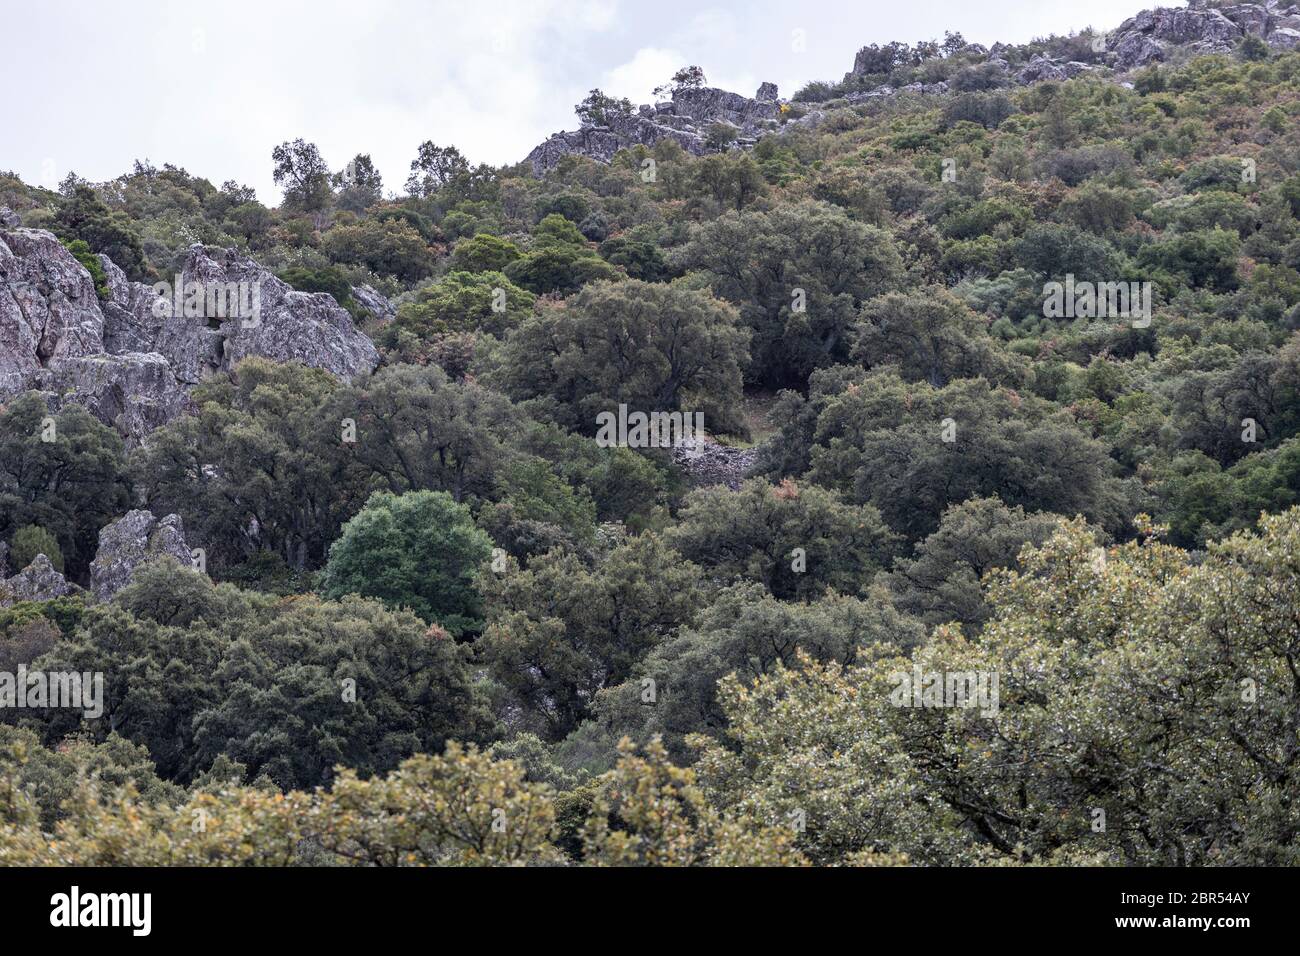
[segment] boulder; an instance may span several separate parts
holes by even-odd
[[[1017,83],[1026,84],[1047,80],[1062,80],[1067,78],[1067,73],[1062,67],[1050,58],[1042,55],[1038,55],[1032,58],[1026,66],[1016,74]]]
[[[396,309],[388,298],[369,285],[353,286],[352,295],[355,301],[375,319],[381,321],[386,321],[396,316]]]
[[[1166,47],[1164,43],[1144,34],[1135,33],[1113,38],[1111,49],[1115,56],[1116,69],[1127,70],[1142,67],[1165,58]]]
[[[24,570],[0,583],[0,607],[6,607],[21,601],[44,601],[76,593],[81,590],[67,581],[44,554],[38,554]]]
[[[1281,27],[1272,31],[1267,38],[1267,42],[1270,47],[1283,50],[1292,50],[1300,47],[1300,28]]]
[[[91,591],[96,601],[107,602],[128,585],[137,568],[155,559],[170,558],[188,568],[191,563],[191,551],[185,540],[180,516],[170,514],[159,520],[149,510],[133,510],[101,529],[97,553],[90,567]]]

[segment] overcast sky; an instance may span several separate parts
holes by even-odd
[[[28,182],[52,187],[71,170],[96,182],[127,172],[136,158],[181,166],[218,184],[229,179],[255,187],[262,201],[278,203],[269,154],[276,143],[299,136],[316,143],[335,170],[359,152],[371,154],[390,191],[400,189],[421,140],[456,146],[473,162],[514,163],[550,133],[577,126],[572,108],[593,86],[641,102],[680,65],[700,64],[711,84],[752,95],[762,80],[776,81],[785,97],[812,79],[840,80],[863,44],[936,38],[953,29],[975,43],[1014,42],[1091,27],[1110,29],[1155,0],[890,0],[765,0],[709,4],[682,0],[463,0],[454,2],[403,0],[227,0],[201,3],[170,0],[0,0],[0,19],[6,35],[0,60],[0,169],[14,169]]]

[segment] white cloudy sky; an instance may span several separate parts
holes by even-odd
[[[347,0],[226,0],[200,3],[171,0],[0,0],[0,21],[6,35],[0,60],[0,169],[13,169],[29,182],[53,187],[70,170],[98,182],[128,171],[135,158],[179,165],[218,184],[230,178],[255,187],[263,201],[279,202],[271,177],[270,149],[283,140],[302,137],[315,142],[334,169],[359,152],[370,152],[390,189],[400,188],[419,141],[456,145],[474,162],[515,163],[548,134],[576,125],[571,108],[593,86],[641,102],[680,65],[700,63],[712,84],[752,95],[760,81],[772,80],[786,97],[811,79],[840,79],[863,44],[941,38],[945,30],[959,30],[970,42],[1013,42],[1086,28],[1110,29],[1154,0],[890,0],[765,0],[714,3],[685,0]]]

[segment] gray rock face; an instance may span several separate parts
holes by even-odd
[[[985,65],[1006,74],[1017,85],[1064,80],[1108,68],[1120,74],[1168,59],[1173,50],[1184,50],[1194,55],[1229,52],[1247,35],[1262,37],[1274,49],[1295,49],[1300,47],[1300,6],[1269,0],[1218,7],[1204,0],[1191,0],[1186,9],[1155,8],[1141,11],[1104,37],[1095,62],[1063,61],[1039,53],[1016,69],[1010,63],[1016,59],[1017,48],[1000,42],[987,49],[977,44],[969,44],[960,52],[985,56]],[[912,84],[896,89],[888,85],[845,93],[841,98],[852,104],[914,91],[938,96],[950,92],[946,83]],[[871,73],[876,53],[865,47],[856,55],[853,68],[845,76],[846,83]],[[823,112],[813,108],[797,122],[813,124],[821,120]],[[1132,84],[1119,77],[1120,83],[1132,89]]]
[[[1171,9],[1162,7],[1143,11],[1120,26],[1118,33],[1130,31],[1143,33],[1162,41],[1179,44],[1209,41],[1231,42],[1242,35],[1241,28],[1217,9],[1189,7],[1184,9]]]
[[[185,280],[216,284],[244,283],[260,289],[260,321],[253,323],[244,318],[226,318],[219,323],[225,346],[224,367],[232,366],[248,356],[261,356],[281,362],[296,361],[349,379],[378,365],[379,355],[372,342],[357,330],[349,313],[328,294],[296,291],[249,258],[233,250],[196,245],[191,247],[185,268]]]
[[[50,232],[19,228],[0,230],[0,395],[21,389],[26,378],[56,360],[102,353],[104,320],[92,279],[87,271]]]
[[[741,128],[752,127],[762,120],[774,120],[777,115],[778,106],[775,99],[757,100],[720,89],[706,88],[678,90],[672,97],[676,115],[689,117],[698,124],[722,121],[729,122]]]
[[[105,256],[100,255],[107,274],[111,300],[102,304],[105,320],[104,342],[106,351],[112,354],[156,353],[166,359],[177,382],[187,385],[195,385],[213,371],[222,367],[223,339],[219,329],[210,328],[203,320],[157,314],[154,307],[159,297],[152,287],[128,281],[122,271]],[[167,280],[175,284],[175,276]]]
[[[44,393],[47,405],[53,412],[67,404],[80,404],[103,423],[110,425],[131,442],[139,443],[154,429],[193,409],[188,387],[176,377],[174,367],[159,353],[138,353],[112,354],[102,353],[94,356],[55,360],[28,378],[26,387]]]
[[[763,83],[754,99],[716,88],[681,89],[674,92],[671,102],[641,106],[632,115],[612,117],[608,126],[589,127],[555,134],[534,149],[527,158],[535,174],[540,176],[554,167],[565,156],[575,154],[608,163],[618,151],[638,145],[652,146],[663,140],[673,140],[692,155],[702,155],[710,151],[707,141],[708,127],[715,123],[729,124],[736,129],[736,141],[731,148],[746,148],[762,132],[776,127],[780,107],[775,84]]]
[[[352,287],[352,294],[354,299],[377,320],[386,321],[396,316],[396,310],[391,301],[384,295],[368,285]]]
[[[1300,46],[1300,24],[1297,28],[1284,27],[1273,30],[1266,40],[1270,46],[1277,49],[1292,50]]]
[[[6,607],[21,601],[39,601],[50,600],[75,593],[80,590],[55,569],[45,554],[38,554],[24,570],[0,583],[0,607]]]
[[[228,370],[244,358],[256,355],[282,362],[297,361],[347,379],[375,368],[379,356],[372,342],[356,328],[349,313],[325,293],[299,293],[238,251],[192,245],[179,276],[166,277],[167,285],[181,290],[180,299],[131,280],[107,257],[101,255],[110,297],[101,302],[88,272],[50,232],[0,226],[0,401],[28,388],[44,392],[52,409],[70,401],[81,404],[132,442],[139,442],[153,429],[192,408],[187,390],[213,373]],[[238,289],[257,308],[246,314],[234,305]],[[186,287],[208,290],[194,299],[197,309],[186,310]],[[374,292],[374,306],[387,301]],[[210,298],[219,292],[229,299]]]
[[[1018,83],[1025,84],[1046,80],[1061,80],[1067,78],[1067,74],[1063,66],[1058,64],[1050,58],[1042,55],[1032,58],[1027,66],[1018,73],[1016,78]]]
[[[1224,8],[1221,12],[1226,17],[1240,27],[1243,33],[1263,38],[1268,35],[1271,17],[1269,12],[1264,6],[1255,4],[1246,4],[1241,6]]]
[[[90,567],[92,593],[96,601],[107,602],[128,585],[135,570],[147,562],[160,558],[171,558],[187,568],[191,562],[191,551],[185,540],[180,517],[172,513],[159,520],[149,510],[133,510],[100,530],[98,551]]]
[[[612,130],[601,127],[556,133],[533,149],[527,158],[535,174],[539,176],[556,166],[564,156],[573,154],[582,155],[604,163],[610,162],[616,153],[630,144],[624,144]],[[647,119],[647,126],[656,126]],[[669,128],[663,127],[666,136]]]
[[[20,226],[21,222],[20,218],[16,212],[6,205],[0,205],[0,228],[15,228]]]
[[[1230,51],[1246,35],[1263,38],[1272,48],[1293,49],[1296,40],[1291,31],[1300,32],[1300,23],[1291,24],[1291,10],[1269,0],[1263,3],[1246,3],[1218,8],[1193,3],[1186,9],[1160,8],[1145,10],[1121,24],[1112,36],[1108,49],[1114,56],[1114,67],[1120,70],[1134,69],[1164,58],[1170,46],[1186,46],[1195,54]]]
[[[1131,69],[1145,66],[1153,62],[1163,60],[1166,54],[1166,45],[1150,36],[1139,33],[1130,33],[1122,36],[1115,40],[1113,49],[1117,64],[1123,69]]]

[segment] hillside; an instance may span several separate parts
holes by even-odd
[[[1142,11],[1114,29],[985,48],[956,36],[867,46],[787,98],[767,82],[752,97],[708,86],[707,66],[679,72],[644,106],[593,92],[578,108],[579,129],[556,133],[511,167],[472,165],[453,144],[423,143],[404,184],[384,184],[369,155],[328,158],[300,139],[273,150],[281,205],[146,159],[108,183],[69,176],[55,192],[0,175],[0,669],[102,674],[100,710],[0,705],[0,864],[548,864],[1295,865],[1300,773],[1300,8],[1271,1]],[[195,829],[199,810],[224,823]]]

